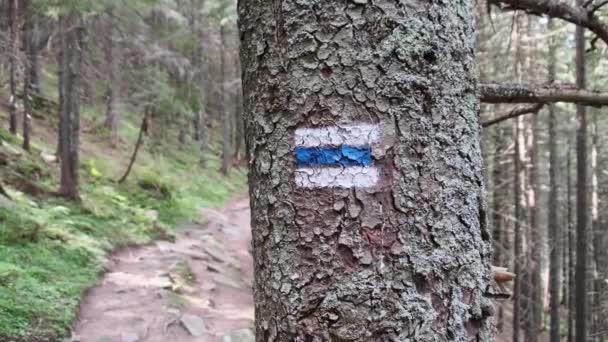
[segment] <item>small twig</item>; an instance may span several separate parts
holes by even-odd
[[[584,3],[583,3],[582,7],[585,8],[586,8],[593,3],[594,0],[588,0]]]
[[[600,38],[600,37],[596,35],[590,42],[590,47],[584,52],[586,53],[590,53],[596,50],[597,48],[596,46],[597,42]]]
[[[530,106],[522,107],[518,107],[506,114],[497,118],[482,123],[482,128],[486,128],[499,123],[519,116],[528,114],[537,113],[542,109],[545,104],[544,103],[540,103]]]
[[[604,6],[608,4],[608,0],[605,0],[596,5],[591,8],[588,13],[589,13],[589,16],[593,16],[595,12],[602,8]]]

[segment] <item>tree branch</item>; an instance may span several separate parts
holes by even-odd
[[[590,9],[583,7],[573,6],[561,1],[533,0],[490,0],[492,4],[496,5],[503,10],[521,10],[531,14],[542,16],[543,15],[561,19],[566,21],[586,28],[593,32],[608,45],[608,26],[596,17],[595,13],[604,3],[595,6]]]
[[[532,103],[541,104],[561,102],[573,103],[595,107],[608,106],[608,92],[602,92],[589,90],[579,89],[572,85],[568,84],[524,84],[482,83],[480,86],[480,94],[481,102],[488,103]]]
[[[524,115],[533,113],[536,114],[544,107],[544,103],[539,103],[531,106],[519,107],[515,108],[508,113],[504,115],[499,117],[482,123],[482,128],[486,128],[504,121]]]

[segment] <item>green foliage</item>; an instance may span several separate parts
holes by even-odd
[[[240,189],[245,181],[244,173],[234,170],[228,179],[218,176],[219,160],[211,158],[209,170],[199,169],[196,147],[178,150],[163,145],[155,155],[143,150],[129,183],[119,185],[106,178],[116,166],[111,159],[86,158],[81,165],[82,184],[81,189],[82,200],[79,204],[51,197],[44,200],[35,200],[22,193],[12,190],[14,201],[8,208],[0,208],[0,340],[15,339],[34,340],[38,339],[59,340],[66,332],[75,316],[82,293],[94,284],[107,254],[115,248],[135,243],[146,243],[158,238],[169,239],[173,236],[169,227],[197,218],[201,206],[220,207],[231,193]],[[39,172],[42,162],[32,156],[18,162],[18,168],[29,173],[40,173],[43,182],[54,182],[48,172]],[[187,281],[191,281],[186,264],[176,269]],[[150,210],[158,210],[159,222],[151,222]],[[154,185],[151,189],[141,188],[141,181]],[[180,297],[176,295],[171,302],[176,306],[180,305]]]

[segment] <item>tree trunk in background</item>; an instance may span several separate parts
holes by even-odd
[[[522,329],[526,334],[529,330],[529,320],[527,319],[529,307],[528,298],[528,279],[526,251],[524,248],[525,237],[528,215],[527,215],[526,176],[526,142],[525,135],[524,118],[519,117],[514,120],[514,138],[515,143],[514,160],[514,209],[515,215],[514,236],[514,271],[517,275],[514,287],[513,326],[513,342],[520,342]],[[521,45],[522,37],[524,30],[523,15],[518,12],[515,16],[515,22],[516,28],[512,30],[511,38],[515,45],[514,78],[520,82],[522,81],[522,71],[525,65],[525,60]]]
[[[587,283],[586,279],[587,265],[587,251],[588,247],[587,234],[588,227],[587,180],[587,121],[586,108],[581,105],[577,105],[577,140],[576,144],[577,172],[577,238],[576,261],[576,325],[575,336],[577,342],[587,342],[587,325],[588,321],[587,312]],[[576,84],[580,89],[584,89],[586,85],[585,50],[585,45],[584,28],[577,25],[575,34],[576,46]],[[577,5],[582,6],[585,0],[577,0]]]
[[[528,124],[530,142],[529,151],[530,169],[529,167],[528,207],[530,214],[528,232],[529,240],[527,244],[528,260],[528,271],[530,283],[528,303],[529,303],[529,328],[527,342],[537,342],[541,330],[542,320],[542,309],[543,305],[541,275],[541,258],[540,251],[542,242],[541,240],[539,219],[540,213],[538,206],[540,198],[539,164],[538,157],[539,151],[538,142],[539,138],[538,129],[538,115],[531,115]]]
[[[526,247],[529,253],[528,259],[530,284],[529,299],[528,298],[530,317],[529,321],[530,325],[528,342],[538,342],[542,326],[543,304],[541,273],[541,251],[543,247],[540,220],[540,210],[539,206],[540,198],[540,179],[539,142],[540,138],[538,126],[539,126],[539,115],[533,115],[529,117],[529,138],[531,139],[529,151],[530,160],[529,175],[529,198],[530,224],[528,228],[529,236],[529,242]],[[536,19],[532,16],[527,16],[527,30],[526,35],[527,43],[526,64],[527,74],[529,78],[534,79],[537,72],[535,65],[537,59],[535,54],[536,48],[535,40],[532,33],[536,30],[535,21]]]
[[[567,235],[568,241],[568,275],[569,281],[568,312],[568,341],[573,342],[574,339],[575,294],[575,242],[574,211],[574,206],[572,202],[573,193],[572,176],[572,167],[571,163],[572,159],[572,143],[569,138],[568,145],[567,170],[567,203],[568,225],[568,231]]]
[[[244,156],[243,152],[245,135],[243,113],[243,100],[242,85],[239,81],[239,83],[235,92],[235,98],[234,100],[236,108],[235,112],[236,128],[236,137],[234,151],[234,158],[238,161],[242,160]],[[236,73],[237,77],[240,82],[241,68],[240,61],[237,57],[236,66],[237,71]]]
[[[522,224],[526,222],[525,207],[526,201],[524,188],[525,180],[525,170],[523,166],[525,159],[523,128],[523,120],[521,117],[514,120],[514,133],[515,149],[513,157],[514,159],[514,201],[515,213],[514,236],[514,253],[515,263],[514,270],[515,274],[520,275],[523,273],[523,264],[525,261],[525,256],[523,252],[523,239]],[[519,342],[521,329],[522,317],[522,307],[524,303],[525,286],[524,285],[525,277],[519,276],[515,279],[514,292],[513,321],[513,342]]]
[[[32,108],[30,99],[32,68],[32,55],[35,51],[33,39],[34,31],[34,20],[32,11],[30,7],[30,1],[26,0],[22,2],[22,8],[24,21],[23,28],[23,46],[25,51],[24,70],[23,76],[24,78],[22,95],[24,111],[22,117],[23,141],[22,148],[26,151],[30,151],[31,116]]]
[[[507,188],[504,181],[509,177],[504,167],[510,163],[504,163],[505,156],[508,156],[508,147],[506,139],[506,134],[504,125],[498,124],[493,133],[494,141],[494,168],[492,171],[492,175],[494,187],[493,194],[493,208],[492,213],[493,231],[494,253],[494,265],[507,267],[509,262],[509,257],[510,251],[506,242],[508,238],[507,233],[507,224],[504,211],[508,205]],[[497,329],[502,332],[504,322],[504,310],[503,305],[498,306]],[[497,109],[496,112],[501,112]]]
[[[557,178],[558,161],[558,157],[556,137],[556,109],[554,104],[550,104],[548,124],[549,130],[549,173],[548,224],[550,252],[550,284],[549,288],[550,296],[550,342],[560,342],[560,284],[562,247],[562,232],[560,223],[558,221],[558,198],[559,194]],[[556,46],[555,39],[552,35],[549,40],[549,61],[548,65],[549,79],[550,83],[555,81],[556,71]],[[549,19],[548,26],[548,31],[551,35],[554,29],[554,24],[553,19]]]
[[[240,0],[239,21],[241,28],[247,146],[249,150],[255,275],[256,329],[257,341],[494,341],[492,303],[483,296],[490,276],[491,246],[485,224],[474,53],[472,1],[450,2],[410,2],[407,7],[397,2],[308,1],[285,0],[279,7],[268,1]]]
[[[595,270],[592,274],[594,281],[593,302],[594,324],[593,331],[596,341],[603,342],[608,334],[608,325],[606,322],[607,318],[603,309],[603,298],[606,288],[606,274],[604,270],[607,266],[604,256],[608,247],[604,238],[603,223],[600,218],[599,177],[600,174],[598,161],[599,151],[599,136],[598,129],[597,114],[593,114],[592,137],[592,152],[591,157],[592,179],[592,205],[591,209],[592,213],[592,221],[593,247]]]
[[[105,37],[105,49],[107,77],[107,87],[105,96],[106,104],[106,116],[104,126],[110,130],[110,139],[113,145],[118,142],[118,131],[120,118],[120,114],[118,107],[120,88],[119,82],[117,82],[118,72],[118,66],[119,62],[117,56],[117,48],[114,40],[115,38],[115,32],[113,16],[113,8],[107,9],[109,20],[108,18],[107,34]]]
[[[41,71],[39,59],[40,50],[43,48],[39,46],[42,39],[41,37],[40,26],[35,14],[26,14],[26,25],[29,25],[27,44],[25,48],[29,72],[28,72],[30,92],[36,95],[40,95],[40,73]],[[27,20],[29,20],[29,24],[27,24]]]
[[[192,54],[192,63],[197,75],[194,80],[194,86],[199,92],[199,107],[194,120],[194,140],[198,142],[199,146],[199,165],[206,168],[206,154],[208,141],[207,136],[207,131],[206,100],[207,102],[206,84],[209,83],[209,74],[207,68],[208,63],[204,63],[205,53],[203,46],[206,42],[206,36],[201,23],[202,19],[200,14],[196,9],[196,0],[191,0],[191,7],[192,9],[189,24],[192,37],[196,37],[197,44]]]
[[[227,174],[231,166],[231,123],[232,111],[228,109],[229,105],[228,103],[229,99],[227,86],[226,71],[227,67],[226,62],[226,53],[225,49],[226,39],[226,34],[224,25],[220,25],[221,39],[221,69],[222,91],[221,119],[222,121],[222,162],[221,173],[225,175]]]
[[[61,45],[61,94],[60,113],[61,117],[60,136],[61,181],[59,193],[68,198],[73,199],[79,199],[79,155],[78,151],[79,147],[80,103],[81,78],[83,50],[85,46],[85,30],[80,19],[77,23],[69,18],[62,18],[61,23],[60,41]]]
[[[16,77],[17,69],[17,63],[18,43],[17,32],[18,34],[18,4],[17,0],[8,0],[9,14],[8,16],[9,20],[9,38],[11,50],[9,52],[9,83],[10,91],[9,114],[9,130],[13,135],[17,135],[17,111],[16,107],[17,99],[16,93],[17,85]]]
[[[199,165],[204,168],[207,164],[207,159],[206,155],[208,147],[208,143],[209,139],[208,137],[207,120],[208,116],[203,109],[199,114],[200,119],[199,128],[200,133],[199,150],[200,157],[199,158]]]

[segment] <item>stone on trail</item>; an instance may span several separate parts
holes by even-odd
[[[140,340],[138,334],[130,332],[125,332],[121,333],[121,341],[124,342],[139,342]]]
[[[242,329],[234,331],[232,333],[223,337],[222,342],[255,342],[255,336],[251,329]]]
[[[188,332],[191,335],[195,337],[199,337],[203,335],[205,331],[204,321],[200,318],[196,316],[188,314],[184,314],[181,318],[180,321],[183,326]]]

